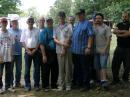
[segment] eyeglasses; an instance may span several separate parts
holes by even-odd
[[[34,23],[34,21],[28,21],[28,23]]]
[[[7,23],[7,21],[5,20],[3,21],[0,22],[2,23]]]

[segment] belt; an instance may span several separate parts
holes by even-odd
[[[31,51],[35,49],[37,48],[27,48]]]

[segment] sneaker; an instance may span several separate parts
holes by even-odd
[[[62,91],[63,89],[63,87],[58,87],[57,91]]]
[[[9,92],[13,92],[14,94],[15,91],[12,87],[7,89]]]
[[[35,87],[35,91],[40,91],[40,88],[39,87]]]
[[[108,81],[102,81],[101,84],[102,89],[108,89]]]
[[[66,91],[70,91],[71,89],[70,85],[69,87],[68,85],[66,88]]]
[[[45,90],[43,91],[48,92],[49,91],[49,87],[47,87],[43,89]]]
[[[31,88],[29,87],[25,87],[25,91],[27,92],[31,91]]]
[[[16,83],[15,88],[23,88],[23,84],[22,86],[19,82],[19,84],[17,84]]]
[[[0,89],[0,94],[3,94],[5,91],[2,89]]]

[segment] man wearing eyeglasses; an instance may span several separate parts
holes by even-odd
[[[13,18],[12,20],[11,18],[11,28],[9,30],[10,34],[11,33],[15,40],[15,44],[13,46],[13,56],[12,69],[13,72],[14,68],[15,65],[16,69],[15,76],[14,78],[14,74],[12,71],[12,86],[15,85],[15,87],[21,87],[21,82],[20,84],[21,77],[22,63],[22,45],[20,41],[20,39],[22,31],[18,26],[19,26],[18,19],[17,18]],[[14,81],[15,79],[15,83]]]
[[[39,89],[40,73],[40,67],[38,54],[39,55],[37,52],[38,50],[37,51],[38,47],[38,41],[39,31],[40,33],[39,29],[38,29],[33,26],[34,24],[34,18],[31,17],[27,19],[28,28],[24,31],[23,32],[21,36],[21,40],[20,40],[23,44],[24,49],[25,47],[25,74],[24,79],[25,77],[25,89],[26,91],[30,91],[31,89],[30,73],[31,63],[32,65],[32,61],[33,59],[34,67],[34,74],[33,72],[34,76],[33,74],[34,80],[34,87],[36,91],[37,91],[41,90]]]
[[[11,71],[12,73],[11,68],[11,63],[13,58],[12,53],[12,47],[14,43],[14,39],[13,37],[9,32],[6,27],[7,27],[8,22],[6,18],[2,18],[0,21],[1,26],[0,33],[0,94],[4,93],[3,87],[3,83],[2,80],[4,65],[5,67],[5,90],[7,90],[11,92],[15,92],[15,91],[11,86],[11,79],[10,81],[11,77]]]

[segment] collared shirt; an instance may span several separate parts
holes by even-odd
[[[9,31],[5,33],[1,31],[1,28],[0,31],[0,57],[1,57],[3,62],[11,62],[13,58],[12,53],[12,49],[14,42],[14,38],[9,32]]]
[[[46,48],[54,50],[56,49],[56,47],[53,37],[53,28],[46,28],[40,33],[39,38],[39,43],[45,45]]]
[[[117,46],[118,46],[122,48],[130,48],[130,36],[128,37],[117,37]],[[126,21],[128,22],[122,22],[117,24],[117,26],[119,30],[129,30],[130,28],[130,21]]]
[[[111,38],[112,33],[111,32],[110,26],[109,28],[106,24],[102,24],[101,26],[96,26],[92,27],[94,28],[94,34],[95,36],[94,41],[95,39],[94,43],[96,48],[95,49],[97,53],[99,53],[106,47],[107,43],[107,40],[110,36]],[[109,48],[107,48],[106,51],[106,53],[109,53]]]
[[[55,29],[54,33],[53,38],[57,38],[59,41],[63,43],[67,40],[71,39],[72,34],[72,30],[71,29],[68,25],[69,24],[63,24],[65,25],[60,25]],[[56,44],[56,52],[57,54],[61,54],[61,52],[63,48],[64,47]],[[69,49],[69,48],[68,47],[68,49]]]
[[[79,21],[79,22],[75,24],[75,26],[73,30],[72,39],[72,53],[77,54],[79,54],[84,55],[85,53],[85,49],[87,46],[88,42],[88,38],[92,36],[93,36],[93,34],[92,25],[90,24],[91,23],[86,20],[82,21]]]
[[[22,30],[21,29],[13,30],[13,28],[9,28],[11,29],[8,29],[10,33],[11,33],[15,40],[15,44],[13,46],[13,55],[21,55],[22,53],[22,45],[20,41]]]
[[[31,29],[33,30],[26,29],[23,31],[21,37],[20,42],[24,42],[27,48],[36,48],[38,45],[38,43],[39,31],[40,33],[39,29],[35,28]]]
[[[40,28],[40,32],[44,31],[45,27],[44,28]]]

